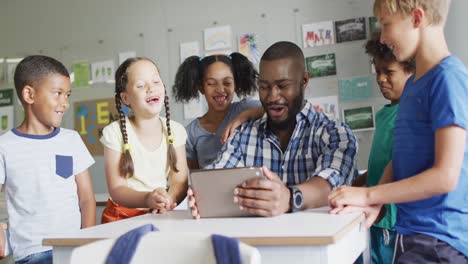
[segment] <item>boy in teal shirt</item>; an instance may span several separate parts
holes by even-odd
[[[380,30],[372,34],[371,39],[365,44],[366,52],[371,56],[376,72],[376,79],[381,92],[385,99],[390,100],[390,104],[385,105],[376,115],[376,127],[369,157],[368,164],[368,171],[354,181],[354,185],[361,186],[365,184],[369,187],[374,186],[378,184],[385,168],[392,158],[393,135],[393,131],[399,106],[399,100],[404,88],[406,82],[415,69],[414,63],[410,61],[402,62],[398,62],[390,49],[385,45],[380,42]],[[396,205],[390,204],[386,206],[386,214],[380,222],[376,222],[370,229],[371,243],[371,255],[372,263],[387,263],[392,259],[396,234],[394,227],[396,220]]]

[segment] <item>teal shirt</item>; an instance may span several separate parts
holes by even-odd
[[[367,186],[374,186],[378,184],[383,174],[385,168],[392,158],[393,132],[394,127],[399,105],[386,105],[376,113],[376,126],[368,163]],[[386,206],[386,214],[382,220],[374,225],[386,229],[393,229],[396,222],[396,205],[391,204]]]

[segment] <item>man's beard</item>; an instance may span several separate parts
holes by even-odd
[[[304,92],[301,88],[301,93],[294,99],[291,105],[288,105],[288,115],[286,119],[281,121],[273,121],[270,117],[267,110],[266,109],[268,108],[269,104],[267,105],[262,102],[263,108],[267,111],[268,119],[267,119],[270,129],[275,130],[287,130],[291,128],[294,128],[296,121],[296,116],[302,109],[304,102]]]

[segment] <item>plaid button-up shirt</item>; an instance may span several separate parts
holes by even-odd
[[[356,156],[358,147],[355,136],[347,125],[335,120],[328,118],[325,114],[314,111],[311,103],[307,101],[304,107],[296,116],[296,125],[290,139],[286,150],[282,152],[280,141],[268,127],[266,114],[260,119],[244,123],[236,132],[233,137],[225,143],[215,163],[205,168],[225,168],[259,166],[265,166],[278,175],[287,186],[300,184],[315,176],[321,177],[329,182],[333,188],[337,187],[345,183],[350,184],[354,175],[354,169],[356,162]]]

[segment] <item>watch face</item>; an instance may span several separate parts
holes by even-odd
[[[303,205],[303,195],[300,189],[295,186],[290,186],[288,187],[289,189],[291,194],[290,201],[291,212],[296,212],[300,211]]]
[[[303,199],[302,194],[300,190],[296,190],[294,194],[294,206],[298,209],[300,209],[302,207],[303,203]]]
[[[302,205],[302,200],[303,202],[302,196],[299,192],[295,194],[295,202],[294,202],[296,207],[300,208]]]

